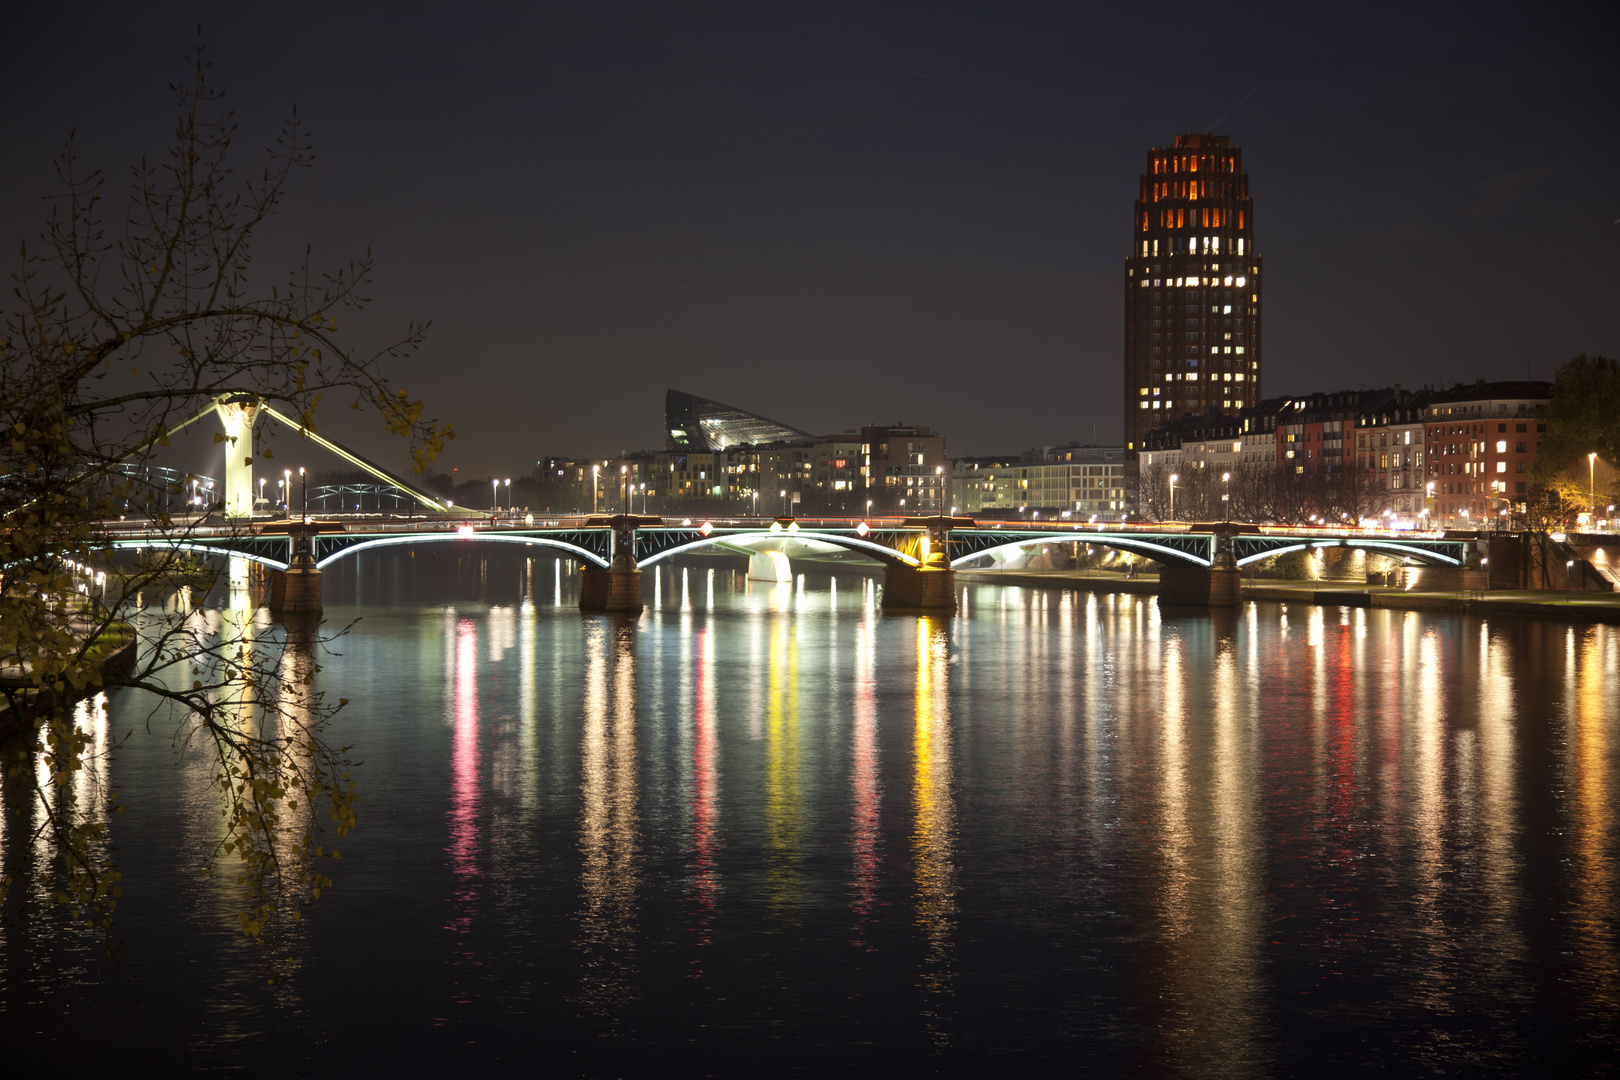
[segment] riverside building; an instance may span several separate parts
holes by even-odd
[[[1173,148],[1151,148],[1139,185],[1133,221],[1131,252],[1126,260],[1124,445],[1128,478],[1150,430],[1188,414],[1235,414],[1260,400],[1262,388],[1261,319],[1262,261],[1254,246],[1254,211],[1241,151],[1225,135],[1191,133],[1178,135]]]

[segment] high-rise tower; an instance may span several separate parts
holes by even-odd
[[[1242,170],[1241,151],[1224,135],[1180,134],[1173,148],[1151,148],[1135,206],[1131,255],[1126,259],[1124,440],[1129,475],[1149,429],[1188,413],[1233,413],[1261,399],[1261,259],[1254,249],[1254,220],[1247,173]]]

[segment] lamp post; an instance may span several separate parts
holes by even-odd
[[[291,488],[290,483],[291,469],[284,469],[284,477],[285,485],[283,495],[283,508],[287,518],[290,519],[290,500]]]
[[[306,469],[303,467],[299,467],[299,474],[301,478],[302,498],[302,521],[307,524],[308,520],[307,477]]]
[[[621,476],[620,507],[621,513],[629,513],[626,503],[626,486],[628,483],[628,465],[621,465]]]
[[[1595,480],[1595,465],[1596,451],[1588,453],[1589,465],[1589,527],[1595,531],[1596,525]]]
[[[592,514],[597,513],[597,498],[598,482],[599,466],[593,463],[591,468],[593,481],[592,492],[593,499],[592,506]]]
[[[1565,581],[1566,603],[1569,603],[1570,581],[1574,560],[1571,559],[1566,561],[1566,574]]]
[[[492,519],[499,506],[498,498],[499,490],[499,479],[492,478]]]
[[[1175,521],[1174,500],[1174,495],[1176,483],[1179,478],[1179,473],[1172,473],[1169,479],[1170,483],[1169,490],[1170,512],[1170,520]]]
[[[260,476],[258,479],[259,490],[258,501],[264,501],[263,493],[267,477]]]
[[[1222,480],[1224,485],[1222,499],[1225,509],[1225,521],[1229,524],[1231,519],[1230,512],[1230,502],[1229,491],[1230,471],[1223,472]]]

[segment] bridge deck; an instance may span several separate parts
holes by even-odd
[[[1156,561],[1199,567],[1211,567],[1222,545],[1229,546],[1239,566],[1309,547],[1349,546],[1441,565],[1461,566],[1475,534],[1184,523],[1096,524],[1085,522],[970,521],[960,518],[782,518],[722,517],[669,521],[648,517],[633,520],[634,555],[639,563],[650,564],[688,550],[729,542],[745,546],[774,539],[821,540],[888,562],[917,565],[925,554],[925,540],[942,546],[951,566],[1000,550],[1042,541],[1081,542],[1131,551]],[[323,566],[358,550],[415,543],[478,540],[551,547],[594,565],[606,566],[614,555],[615,519],[600,515],[561,515],[532,520],[444,517],[416,519],[370,516],[327,518],[311,522],[316,563]],[[299,522],[271,521],[230,525],[190,523],[173,532],[156,531],[137,523],[107,523],[109,548],[173,547],[220,555],[241,555],[280,569],[287,567]]]

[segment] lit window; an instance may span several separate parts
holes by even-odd
[[[1149,408],[1149,402],[1144,400],[1145,401],[1140,402],[1140,408],[1145,409]],[[1154,404],[1156,405],[1156,401]]]
[[[1244,381],[1245,376],[1241,372],[1235,376],[1235,381],[1241,382]]]
[[[1245,351],[1245,347],[1239,345],[1236,349],[1237,354],[1242,355]]]
[[[1194,372],[1195,373],[1188,373],[1186,376],[1187,381],[1196,381],[1198,378],[1198,374]]]
[[[1223,314],[1230,314],[1232,311],[1232,306],[1229,304],[1224,305]]]
[[[1507,449],[1507,444],[1505,440],[1501,440],[1496,443],[1496,451],[1499,453],[1505,453]]]
[[[1499,473],[1505,473],[1507,463],[1504,461],[1498,461],[1496,471]]]

